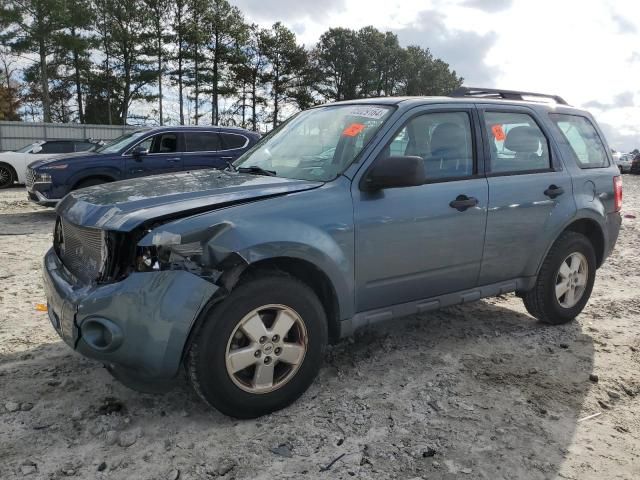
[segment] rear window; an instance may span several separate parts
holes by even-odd
[[[574,115],[560,114],[550,114],[552,119],[558,127],[571,147],[577,163],[580,168],[601,168],[609,166],[609,162],[606,150],[600,137],[590,120],[584,117]]]

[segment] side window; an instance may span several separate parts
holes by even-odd
[[[443,112],[441,113],[430,113],[418,116],[408,121],[387,146],[383,154],[387,156],[418,156],[424,159],[425,165],[425,172],[427,180],[432,180],[469,177],[474,174],[474,162],[472,133],[469,113],[463,112]]]
[[[223,149],[228,150],[242,148],[248,143],[248,139],[245,136],[237,134],[225,133],[219,133],[222,138]]]
[[[217,151],[221,149],[219,134],[212,132],[184,132],[185,150],[187,152],[206,152]]]
[[[177,134],[173,133],[164,133],[153,136],[153,141],[149,150],[150,153],[173,153],[177,152]]]
[[[580,168],[598,168],[607,167],[609,163],[605,148],[597,132],[592,124],[587,118],[579,116],[562,114],[550,114],[552,119],[558,127],[570,145]]]
[[[150,152],[151,152],[152,142],[153,144],[154,137],[149,137],[144,140],[138,144],[137,143],[136,147],[140,147]]]
[[[522,113],[494,112],[485,112],[484,116],[491,155],[489,169],[491,173],[524,172],[547,170],[551,169],[551,160],[548,140],[535,121],[530,115]]]
[[[44,154],[67,153],[73,152],[73,142],[55,142],[47,142],[42,145],[42,150],[37,153]]]

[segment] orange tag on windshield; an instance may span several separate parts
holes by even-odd
[[[345,128],[343,132],[342,133],[343,136],[354,137],[358,135],[360,133],[366,128],[364,124],[358,123],[352,123],[352,124]]]
[[[502,125],[498,124],[491,126],[491,129],[495,139],[498,141],[503,141],[507,138],[502,127]]]

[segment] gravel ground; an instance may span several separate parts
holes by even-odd
[[[119,385],[98,363],[81,358],[59,340],[44,312],[37,311],[36,304],[44,302],[39,261],[51,242],[54,211],[29,205],[22,187],[0,191],[0,478],[195,479],[347,478],[450,479],[636,479],[640,478],[640,274],[638,259],[640,239],[640,177],[625,176],[625,214],[638,218],[625,218],[616,252],[599,272],[591,301],[577,321],[561,327],[544,326],[527,315],[519,298],[509,295],[418,316],[369,330],[330,349],[318,379],[306,394],[290,408],[253,421],[235,421],[205,407],[185,384],[164,395],[142,395]]]

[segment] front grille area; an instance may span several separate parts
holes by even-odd
[[[104,231],[99,229],[76,226],[60,218],[56,224],[56,231],[54,235],[54,247],[58,253],[62,262],[69,271],[81,281],[89,283],[98,280],[102,273],[106,262],[106,251],[104,237]]]
[[[26,185],[28,189],[32,188],[35,182],[35,173],[33,169],[29,168],[27,169],[26,180]]]

